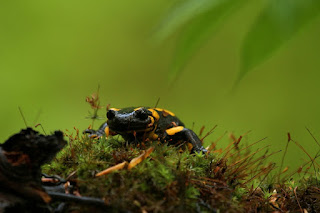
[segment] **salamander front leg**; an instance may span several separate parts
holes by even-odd
[[[191,152],[201,152],[205,153],[208,151],[202,146],[202,142],[201,141],[195,133],[191,130],[182,126],[176,126],[178,127],[173,127],[169,129],[166,130],[166,133],[165,140],[169,140],[171,139],[176,141],[181,140],[185,141],[192,144],[193,148],[192,148]]]
[[[106,135],[107,138],[109,135],[109,128],[107,122],[106,122],[102,124],[98,130],[87,129],[83,131],[85,132],[83,133],[89,134],[88,136],[92,138],[101,137],[104,135]]]

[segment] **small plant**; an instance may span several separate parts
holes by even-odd
[[[92,121],[91,127],[93,127],[95,119],[96,120],[100,120],[104,119],[103,117],[99,117],[98,115],[98,111],[102,108],[104,107],[100,106],[100,102],[99,95],[100,85],[99,85],[96,93],[94,93],[89,97],[88,95],[86,98],[86,102],[89,103],[93,111],[92,114],[89,110],[89,116],[85,117],[93,120]]]

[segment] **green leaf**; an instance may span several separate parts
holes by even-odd
[[[236,84],[252,69],[267,59],[282,45],[296,35],[296,33],[300,30],[320,13],[320,0],[273,0],[266,9],[264,9],[246,36],[242,48],[241,59],[242,63]]]
[[[207,9],[197,10],[197,14],[191,13],[187,13],[189,16],[186,16],[183,20],[188,20],[178,40],[177,46],[172,65],[170,71],[169,75],[169,79],[171,82],[176,79],[186,64],[195,53],[197,49],[203,45],[213,34],[224,21],[227,16],[233,14],[236,9],[237,9],[249,0],[209,0],[207,1],[202,1],[206,8]],[[190,15],[194,15],[189,19],[187,19]],[[194,2],[199,0],[193,0]],[[188,1],[189,4],[192,1]]]
[[[155,33],[154,37],[156,40],[161,42],[168,37],[176,32],[179,28],[185,24],[193,18],[203,13],[208,11],[208,10],[221,2],[221,0],[185,0],[181,1],[173,7],[166,13],[165,17],[159,25]]]

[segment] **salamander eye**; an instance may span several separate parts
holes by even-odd
[[[140,120],[144,120],[148,118],[148,114],[142,109],[140,109],[135,112],[137,118],[142,119]]]
[[[108,120],[109,119],[113,119],[115,117],[115,113],[117,113],[113,110],[108,110],[107,115]]]

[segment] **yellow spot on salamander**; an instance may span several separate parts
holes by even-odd
[[[188,151],[189,149],[190,153],[193,148],[193,145],[191,143],[187,143]]]
[[[151,122],[148,124],[148,127],[152,127],[154,124],[154,118],[151,116],[147,116],[149,117]]]
[[[172,112],[168,110],[159,108],[155,108],[157,111],[161,111],[165,114],[163,115],[168,114],[172,116],[174,116],[176,115]]]
[[[137,107],[139,108],[135,108],[134,111],[136,111],[142,108],[143,107]]]
[[[111,108],[108,110],[119,111],[121,110],[117,108]]]
[[[154,117],[156,121],[158,121],[160,117],[157,111],[153,109],[147,109],[152,113],[152,117]]]
[[[166,133],[169,135],[173,135],[183,130],[185,128],[182,126],[176,126],[178,127],[173,127],[169,129],[166,130]]]
[[[108,138],[109,134],[109,127],[107,127],[104,129],[105,135],[106,133],[106,138]]]
[[[150,138],[149,139],[153,140],[157,140],[158,139],[158,135],[154,133],[148,137]]]

